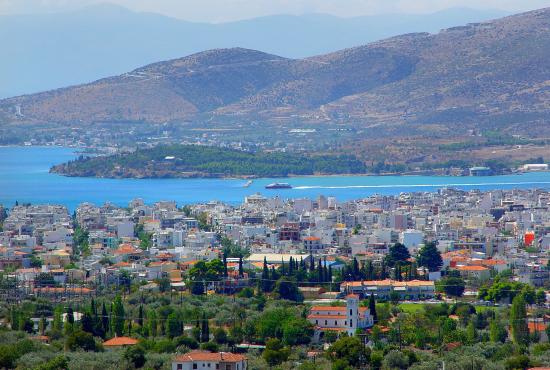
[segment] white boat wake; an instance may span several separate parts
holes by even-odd
[[[448,187],[471,186],[491,186],[508,185],[512,186],[529,185],[550,185],[550,181],[544,181],[538,182],[503,182],[481,183],[460,183],[438,184],[396,184],[374,185],[361,185],[339,186],[296,186],[292,188],[296,190],[315,189],[333,189],[378,188],[404,188],[411,187],[409,188],[424,187]]]

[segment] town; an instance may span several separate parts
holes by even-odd
[[[499,343],[507,355],[476,355],[476,368],[487,368],[491,362],[501,361],[506,368],[523,368],[549,362],[536,356],[548,345],[548,308],[550,231],[549,190],[499,190],[484,192],[443,188],[435,192],[402,193],[396,196],[375,195],[343,203],[330,196],[313,199],[279,199],[252,193],[239,206],[215,202],[181,205],[169,200],[148,204],[137,198],[125,206],[83,203],[73,212],[61,205],[16,204],[9,209],[0,208],[1,324],[5,330],[24,332],[33,345],[6,344],[0,351],[1,366],[31,368],[36,365],[24,355],[39,350],[37,346],[49,346],[41,361],[53,364],[68,359],[50,348],[96,352],[98,364],[124,360],[135,367],[190,369],[204,366],[228,369],[264,368],[289,363],[304,369],[364,367],[377,368],[430,368],[441,361],[441,351],[449,351],[446,361],[466,361],[464,356],[476,346]],[[523,354],[530,347],[531,357]]]

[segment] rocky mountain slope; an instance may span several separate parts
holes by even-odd
[[[210,50],[183,58],[152,64],[125,74],[87,84],[4,100],[0,101],[0,120],[8,122],[41,122],[84,123],[118,121],[139,121],[156,122],[236,117],[241,120],[274,120],[355,122],[360,124],[443,123],[513,124],[527,121],[542,122],[550,116],[550,8],[490,21],[444,30],[437,34],[408,34],[353,48],[305,59],[290,59],[242,48]]]

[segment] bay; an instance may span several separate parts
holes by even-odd
[[[346,200],[362,198],[374,194],[394,195],[402,192],[425,191],[436,191],[444,186],[467,190],[476,189],[484,190],[520,188],[550,188],[550,172],[536,172],[521,174],[481,177],[419,176],[332,176],[298,177],[286,179],[276,179],[264,178],[254,180],[250,187],[244,187],[246,180],[234,179],[107,179],[66,177],[49,173],[49,168],[53,165],[70,160],[76,156],[75,148],[51,147],[0,147],[0,204],[10,207],[17,201],[35,203],[63,204],[73,211],[81,202],[90,202],[100,205],[107,201],[125,207],[132,198],[143,198],[147,203],[162,200],[175,200],[179,205],[216,200],[234,204],[241,203],[247,195],[258,193],[271,197],[276,196],[283,198],[316,198],[320,195],[334,196],[339,200]],[[266,190],[264,186],[275,181],[291,183],[293,189]]]

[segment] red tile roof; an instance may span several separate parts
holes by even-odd
[[[488,269],[487,267],[474,265],[475,266],[457,266],[457,270],[462,271],[488,271]]]
[[[103,345],[108,347],[125,346],[132,345],[136,345],[138,342],[138,340],[133,338],[127,337],[115,337],[111,339],[104,342]]]
[[[203,351],[193,351],[186,354],[175,357],[175,362],[192,362],[199,361],[222,362],[238,362],[246,360],[245,356],[239,354],[235,354],[227,352],[217,352],[215,353]]]

